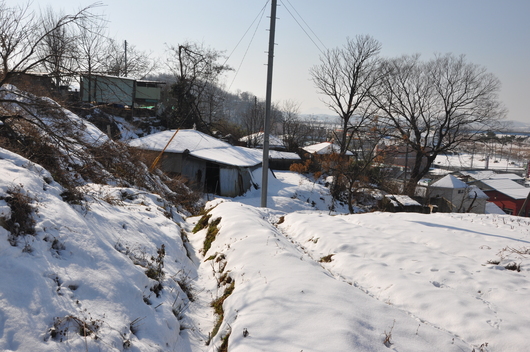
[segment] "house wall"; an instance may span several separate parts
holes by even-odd
[[[449,202],[454,203],[453,198],[453,189],[445,188],[439,188],[431,187],[428,192],[429,192],[429,196],[433,198],[437,197],[444,198],[449,201]]]
[[[136,82],[136,90],[135,101],[137,102],[149,104],[148,103],[156,104],[159,100],[160,102],[161,91],[160,87],[154,84],[143,84],[143,82]]]
[[[117,104],[131,106],[135,103],[138,105],[149,105],[158,103],[160,101],[161,89],[159,85],[154,82],[138,81],[124,77],[118,77],[95,75],[91,75],[89,79],[89,75],[82,76],[81,89],[81,93],[82,101],[88,102],[89,98],[89,80],[91,83],[90,88],[92,92],[90,99],[99,103]]]
[[[159,162],[159,168],[166,172],[177,173],[184,173],[182,169],[182,154],[172,153],[164,153],[162,157]],[[153,152],[157,155],[154,157],[158,156],[159,152]]]
[[[473,203],[473,197],[470,198],[467,192],[466,193],[466,197],[464,201],[464,203],[461,209],[462,212],[468,212],[468,208],[470,213],[483,214],[485,214],[485,210],[487,201],[487,199],[481,198],[477,198]],[[470,208],[471,204],[473,206]]]
[[[90,100],[100,103],[118,104],[123,105],[132,106],[134,98],[134,80],[117,77],[111,77],[105,76],[93,75],[89,77],[87,76],[83,76],[81,84],[81,97],[83,102],[88,102],[89,98],[89,82],[91,82],[90,86],[91,94]]]
[[[451,212],[462,212],[467,211],[473,202],[473,198],[469,198],[469,194],[466,189],[458,188],[453,189],[445,188],[440,188],[432,187],[430,190],[430,197],[434,198],[434,197],[438,196],[444,198],[452,204]],[[481,199],[477,198],[473,204],[472,208],[470,210],[471,213],[483,214],[485,213],[486,199]]]
[[[220,194],[224,196],[233,197],[240,195],[246,190],[243,187],[243,182],[242,177],[238,169],[234,168],[220,168]]]
[[[163,171],[182,175],[188,180],[188,185],[203,192],[214,192],[222,196],[231,197],[235,197],[243,194],[250,189],[252,182],[249,168],[242,168],[210,162],[184,154],[165,152],[157,166]],[[148,160],[151,162],[158,156],[159,152],[153,151],[145,151]],[[215,173],[218,168],[218,180]],[[211,179],[206,179],[208,174]]]
[[[204,185],[206,178],[206,161],[200,159],[194,158],[180,154],[173,154],[180,157],[177,159],[173,159],[174,162],[179,164],[171,166],[175,169],[179,169],[178,173],[179,172],[189,180],[191,185],[202,191],[204,190]]]
[[[277,159],[269,158],[269,165],[270,169],[277,170],[289,170],[291,165],[295,163],[302,163],[301,159]]]
[[[509,214],[518,215],[519,211],[522,207],[525,199],[514,199],[498,191],[494,190],[489,190],[484,192],[490,197],[489,201],[495,204],[504,211]],[[526,207],[525,211],[521,216],[530,216],[530,202]]]

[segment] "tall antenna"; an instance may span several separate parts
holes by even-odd
[[[261,207],[267,207],[268,180],[269,156],[269,146],[270,124],[271,106],[272,84],[274,49],[275,28],[276,20],[276,14],[277,0],[272,0],[271,5],[270,32],[269,40],[268,63],[266,95],[266,107],[265,114],[264,133],[263,150],[262,173],[261,205]]]

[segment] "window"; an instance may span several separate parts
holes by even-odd
[[[503,210],[506,214],[511,215],[513,215],[513,209],[505,208],[503,208]]]

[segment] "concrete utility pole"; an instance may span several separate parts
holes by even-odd
[[[268,61],[267,83],[266,92],[266,108],[265,112],[264,135],[263,148],[262,171],[261,207],[267,207],[268,180],[269,150],[270,121],[271,109],[272,83],[273,68],[274,46],[277,0],[272,0],[271,5],[270,30],[269,42]]]

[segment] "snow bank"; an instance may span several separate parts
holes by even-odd
[[[41,167],[0,148],[0,199],[5,199],[7,191],[16,188],[33,199],[32,204],[35,211],[31,216],[35,222],[35,236],[18,236],[18,246],[11,246],[8,240],[9,232],[0,225],[0,351],[122,351],[126,347],[131,351],[149,351],[176,350],[189,344],[179,334],[182,321],[177,316],[189,302],[178,282],[194,276],[195,268],[187,257],[178,222],[184,221],[171,208],[167,208],[156,195],[140,192],[134,189],[93,186],[88,190],[94,199],[86,207],[72,206],[62,200],[60,195],[63,190]],[[165,245],[163,288],[158,297],[152,289],[158,282],[146,276],[146,266],[153,263],[158,249]],[[5,200],[0,200],[0,215],[9,216],[9,207]]]

